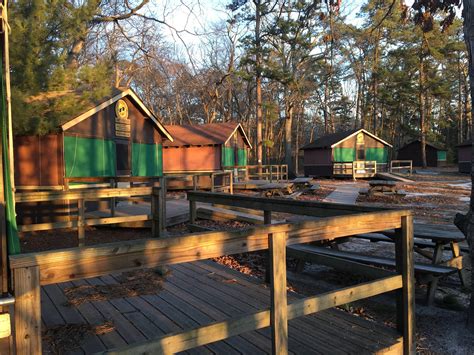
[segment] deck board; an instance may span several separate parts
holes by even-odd
[[[116,329],[110,333],[89,336],[84,339],[79,350],[69,353],[90,353],[144,341],[161,335],[260,310],[269,306],[270,302],[269,289],[257,280],[209,261],[203,261],[170,266],[171,272],[164,283],[161,291],[156,294],[103,301],[87,302],[77,307],[66,305],[66,298],[63,292],[64,288],[74,285],[89,284],[109,284],[118,283],[113,275],[46,286],[42,288],[42,301],[43,321],[46,327],[68,323],[80,323],[99,324],[109,320],[113,321]],[[400,340],[395,331],[382,325],[359,318],[342,311],[333,309],[321,312],[317,314],[298,318],[289,322],[289,351],[293,354],[319,354],[372,353],[389,350],[400,351]],[[186,354],[262,354],[271,352],[270,329],[265,328],[187,351]],[[292,302],[302,296],[289,291],[288,301]]]

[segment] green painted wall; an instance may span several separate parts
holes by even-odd
[[[333,148],[333,161],[336,162],[353,162],[356,158],[356,150],[353,148],[339,148],[335,147],[337,148]]]
[[[150,144],[132,143],[132,176],[163,176],[162,144]]]
[[[234,150],[232,147],[222,147],[222,166],[233,166],[235,165],[235,161]]]
[[[388,150],[387,146],[382,148],[366,148],[366,161],[375,161],[380,164],[381,163],[387,163],[388,161]]]
[[[238,149],[237,156],[238,154],[238,160],[237,165],[240,166],[246,166],[247,164],[247,149],[243,148],[245,149]]]
[[[115,176],[116,172],[116,164],[115,143],[111,140],[87,138],[72,136],[64,136],[64,151],[65,173],[66,177],[87,177],[110,176]]]
[[[446,161],[447,159],[447,152],[445,151],[439,151],[438,149],[437,154],[437,160],[440,161]]]

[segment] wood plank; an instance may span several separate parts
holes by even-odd
[[[361,275],[373,278],[378,278],[393,275],[394,273],[388,270],[382,269],[357,262],[332,256],[308,252],[299,248],[299,245],[287,247],[287,252],[289,256],[305,261],[313,262],[317,264],[331,267],[341,271],[347,272],[358,275]]]
[[[396,253],[401,256],[401,265],[397,262],[397,271],[401,273],[403,282],[403,287],[401,293],[401,307],[397,307],[397,312],[402,312],[403,314],[400,318],[402,321],[401,328],[403,336],[403,350],[405,354],[414,354],[416,350],[415,337],[415,315],[414,311],[415,303],[415,292],[414,290],[415,284],[413,254],[413,216],[404,216],[402,219],[402,227],[398,231],[400,238],[399,242],[396,243]]]
[[[41,316],[40,289],[39,266],[33,266],[31,267],[18,269],[14,270],[14,281],[15,299],[14,314],[15,340],[16,352],[18,355],[41,354],[42,349],[41,332]]]
[[[288,317],[287,300],[286,277],[286,245],[287,233],[274,233],[269,236],[270,273],[270,284],[271,306],[270,310],[272,335],[272,354],[277,355],[286,355],[288,352]]]
[[[294,246],[294,248],[301,252],[312,253],[331,256],[342,260],[346,260],[369,264],[390,267],[396,267],[396,260],[377,256],[371,256],[355,253],[342,251],[338,251],[328,248],[305,245]],[[415,263],[414,266],[416,271],[422,273],[427,273],[439,276],[452,274],[458,270],[456,268],[429,264]]]
[[[270,310],[265,310],[248,315],[221,322],[215,322],[209,325],[198,327],[182,333],[169,335],[150,341],[118,350],[111,350],[108,354],[125,354],[151,352],[172,353],[224,339],[231,335],[235,335],[255,329],[260,329],[270,324]],[[288,306],[288,318],[292,318],[307,314],[314,313],[317,309],[327,307],[333,307],[334,303],[346,303],[352,301],[351,287],[338,291],[337,295],[333,292],[324,293],[323,298],[327,300],[321,304],[314,300],[322,297],[317,296],[295,302]],[[355,297],[366,297],[367,294],[379,294],[376,292],[385,292],[401,287],[402,283],[401,275],[397,275],[375,282],[370,282],[356,286],[357,294]],[[343,296],[338,299],[338,295]]]
[[[384,209],[373,207],[327,203],[310,201],[289,200],[284,198],[267,198],[236,194],[232,195],[220,193],[212,193],[196,191],[197,192],[188,192],[187,196],[188,200],[192,201],[216,204],[229,205],[260,210],[270,210],[276,212],[290,213],[295,214],[310,215],[320,217],[349,214],[353,214],[359,212],[372,212],[391,209]],[[404,214],[408,214],[411,212],[400,210]]]
[[[51,191],[29,192],[15,193],[16,203],[62,200],[76,200],[81,199],[90,200],[115,197],[129,197],[136,196],[151,195],[152,191],[152,187],[135,187],[131,188],[112,188],[90,189],[81,189],[62,191]]]

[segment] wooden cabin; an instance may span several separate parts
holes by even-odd
[[[215,123],[199,125],[169,125],[165,126],[175,140],[164,142],[163,147],[163,168],[165,173],[177,173],[210,172],[223,170],[227,167],[244,166],[248,164],[248,151],[252,146],[243,128],[240,123],[230,122],[224,123]]]
[[[332,177],[336,176],[347,177],[371,177],[375,175],[378,170],[386,170],[389,159],[389,150],[393,146],[364,129],[362,129],[340,132],[323,136],[301,148],[304,152],[304,172],[305,176],[325,177]]]
[[[409,143],[398,149],[397,160],[412,160],[413,166],[418,167],[423,166],[422,154],[421,141],[418,139]],[[426,161],[428,167],[441,167],[447,165],[447,150],[439,146],[426,142]]]
[[[471,171],[472,161],[471,163],[472,157],[471,159],[472,153],[472,140],[470,139],[465,141],[457,146],[458,152],[458,169],[460,173],[470,173]]]
[[[15,176],[17,190],[47,190],[68,188],[68,179],[80,178],[130,176],[155,177],[163,175],[162,151],[163,142],[172,140],[172,136],[135,93],[130,89],[114,89],[112,96],[99,101],[95,106],[62,124],[56,132],[43,136],[16,136],[14,140]],[[46,205],[44,209],[46,215],[51,214]]]

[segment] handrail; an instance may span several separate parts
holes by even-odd
[[[40,286],[48,284],[103,275],[118,271],[195,261],[224,255],[269,249],[271,261],[271,308],[239,318],[234,318],[169,335],[109,352],[116,354],[142,351],[171,353],[206,344],[270,325],[272,329],[272,341],[273,353],[287,354],[288,319],[314,313],[324,309],[394,290],[398,291],[397,304],[399,327],[403,334],[404,353],[414,352],[413,304],[414,300],[413,249],[413,218],[411,212],[406,210],[379,210],[301,222],[259,226],[240,231],[223,231],[198,233],[177,237],[120,242],[87,247],[10,256],[10,266],[14,275],[14,287],[16,302],[14,315],[16,347],[19,354],[28,349],[33,353],[41,353],[41,299]],[[387,229],[396,229],[397,236],[396,251],[396,273],[383,278],[304,299],[288,304],[286,297],[286,246],[296,244],[341,238],[355,234],[381,231]],[[267,210],[265,214],[266,222],[271,221],[271,212]],[[289,206],[287,211],[292,214],[295,207]],[[192,192],[195,197],[206,193]],[[236,195],[213,194],[231,196],[235,202]],[[321,204],[314,204],[315,209],[321,208]],[[311,209],[311,201],[306,209]],[[248,208],[258,208],[257,204]],[[270,203],[279,201],[269,199]]]
[[[390,173],[398,172],[400,175],[401,171],[408,171],[408,175],[411,176],[413,171],[413,161],[411,160],[392,160],[390,163]]]
[[[73,220],[42,223],[31,223],[19,225],[17,229],[21,232],[28,232],[68,228],[77,228],[79,246],[85,245],[85,227],[89,226],[113,224],[129,222],[152,221],[153,234],[158,237],[165,231],[166,205],[165,199],[166,193],[166,182],[165,178],[160,178],[160,183],[161,187],[143,187],[121,188],[83,189],[60,191],[24,192],[15,194],[16,203],[46,202],[49,201],[72,201],[77,200],[77,219]],[[115,198],[126,197],[135,197],[137,196],[151,196],[151,214],[124,216],[115,217],[115,206],[111,206],[111,216],[100,218],[86,218],[85,213],[85,201],[89,200],[112,199],[113,204]]]

